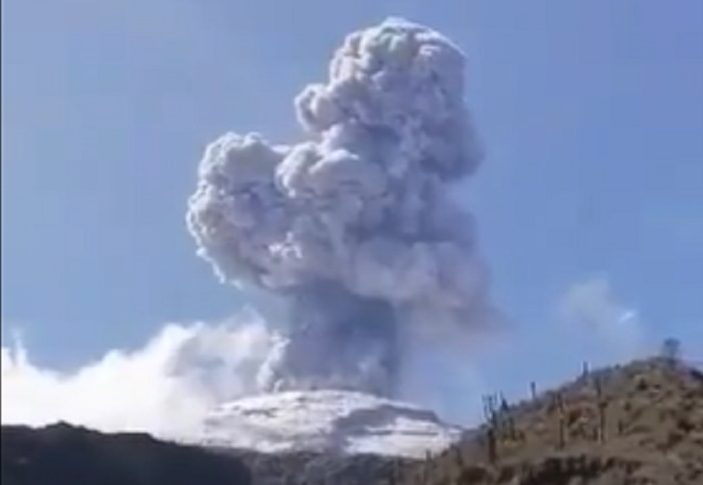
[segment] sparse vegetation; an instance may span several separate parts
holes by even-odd
[[[679,340],[674,338],[666,338],[662,344],[661,353],[661,357],[670,362],[675,362],[679,360],[681,353],[681,344]]]
[[[670,355],[583,374],[581,378],[558,389],[509,407],[506,413],[514,423],[514,434],[497,433],[495,445],[499,459],[493,460],[482,451],[481,432],[475,433],[460,444],[437,457],[431,467],[435,473],[425,481],[413,481],[411,472],[401,485],[477,485],[500,484],[511,485],[640,484],[703,484],[703,374],[694,369],[683,366],[670,366]],[[495,418],[481,427],[484,433],[495,428]]]

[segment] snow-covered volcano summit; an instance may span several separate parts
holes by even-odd
[[[402,456],[423,456],[427,450],[434,452],[441,450],[460,438],[463,428],[442,423],[434,413],[408,404],[357,392],[332,390],[293,391],[259,395],[223,404],[206,419],[201,443],[210,446],[221,446],[252,449],[264,452],[299,451],[319,451],[349,453],[371,453]]]

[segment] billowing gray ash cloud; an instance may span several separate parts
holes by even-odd
[[[291,305],[286,334],[259,373],[265,389],[351,388],[389,396],[396,392],[403,356],[402,334],[408,325],[434,325],[447,320],[458,326],[473,327],[489,312],[486,270],[478,254],[472,216],[451,200],[448,190],[474,172],[480,161],[480,154],[464,101],[464,55],[451,41],[431,29],[393,17],[375,27],[350,34],[332,58],[327,83],[307,85],[294,101],[298,120],[309,135],[306,141],[289,145],[274,145],[258,134],[226,134],[208,146],[200,165],[198,189],[189,201],[188,226],[198,245],[200,255],[211,263],[222,280],[239,286],[252,284],[287,298]]]

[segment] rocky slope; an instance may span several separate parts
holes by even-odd
[[[488,423],[478,431],[475,438],[466,440],[434,458],[407,468],[397,475],[394,483],[433,485],[448,484],[565,485],[588,484],[672,484],[691,485],[703,483],[703,373],[664,359],[652,359],[583,375],[578,380],[526,402],[511,406],[496,399],[487,401]]]

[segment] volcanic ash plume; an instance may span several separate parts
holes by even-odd
[[[198,253],[211,263],[222,280],[239,286],[253,284],[286,297],[291,305],[287,332],[259,373],[265,389],[349,388],[386,395],[395,393],[403,353],[401,336],[407,325],[436,325],[440,316],[463,326],[475,326],[489,308],[486,295],[487,273],[477,253],[472,217],[449,199],[449,189],[476,170],[480,156],[464,102],[464,55],[448,39],[428,28],[398,19],[389,19],[378,26],[349,35],[331,60],[328,83],[307,85],[294,101],[297,117],[310,139],[293,145],[274,145],[255,132],[244,135],[229,133],[209,145],[200,165],[198,191],[189,199],[188,226],[199,247]]]

